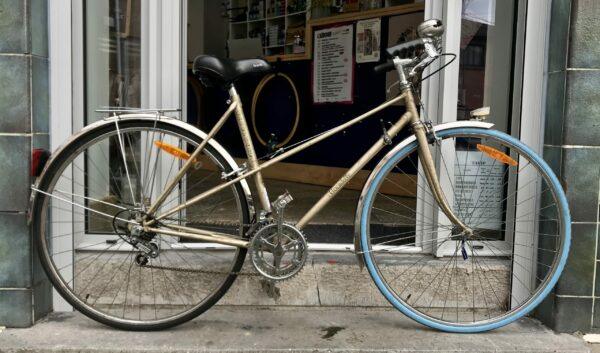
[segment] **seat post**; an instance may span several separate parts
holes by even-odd
[[[241,99],[233,84],[230,84],[229,91],[230,99],[232,103],[236,104],[235,111],[236,118],[242,140],[248,160],[248,165],[251,172],[259,168],[258,162],[251,136],[243,110]],[[265,185],[263,179],[261,172],[257,172],[254,176],[258,196],[264,211],[271,212],[271,206]]]

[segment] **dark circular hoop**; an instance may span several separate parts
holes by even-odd
[[[276,145],[276,148],[280,148],[288,144],[295,134],[300,120],[300,109],[299,96],[295,85],[292,80],[288,75],[281,73],[266,75],[259,83],[254,93],[251,110],[251,117],[253,130],[258,140],[263,146],[267,146],[268,142],[258,132],[256,121],[256,108],[259,97],[267,83],[277,76],[285,78],[290,85],[294,94],[296,105],[296,115],[295,115],[293,127],[287,137],[283,141]]]

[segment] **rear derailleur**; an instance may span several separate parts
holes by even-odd
[[[135,258],[135,262],[140,266],[144,266],[148,264],[150,259],[153,259],[158,257],[160,253],[160,247],[155,239],[157,234],[146,232],[141,225],[144,215],[141,211],[123,210],[115,215],[113,219],[113,230],[119,237],[139,251]]]

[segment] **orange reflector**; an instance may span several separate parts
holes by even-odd
[[[160,141],[155,141],[154,143],[157,147],[170,154],[177,158],[181,159],[186,160],[190,158],[190,154],[177,147],[174,146]]]
[[[491,158],[499,161],[505,164],[507,164],[511,166],[517,166],[518,164],[519,163],[512,158],[504,153],[494,148],[485,145],[479,144],[477,144],[477,149],[489,156]]]
[[[184,160],[188,160],[189,159],[191,155],[183,150],[175,146],[165,143],[161,141],[154,141],[155,146],[172,155],[177,158]],[[199,169],[201,167],[202,163],[198,161],[194,161],[194,167],[195,169]]]

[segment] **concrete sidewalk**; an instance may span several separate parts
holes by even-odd
[[[94,322],[78,314],[55,314],[29,329],[8,329],[0,333],[0,352],[78,352],[82,353],[135,352],[290,352],[590,352],[582,340],[572,335],[557,334],[531,319],[526,319],[498,330],[482,334],[450,334],[433,331],[410,320],[397,311],[383,308],[370,308],[232,307],[222,306],[214,308],[190,323],[166,331],[137,333],[114,330]]]

